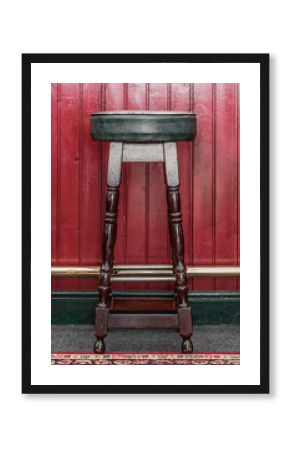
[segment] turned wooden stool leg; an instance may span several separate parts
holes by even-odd
[[[99,301],[96,307],[95,316],[95,334],[97,339],[94,348],[95,353],[103,353],[105,350],[104,338],[106,337],[108,330],[109,310],[111,299],[111,278],[113,266],[114,254],[114,248],[116,240],[117,228],[118,198],[119,200],[119,188],[121,176],[122,152],[123,143],[110,143],[110,149],[108,171],[107,194],[106,204],[105,221],[103,232],[102,247],[102,261],[99,280]]]
[[[191,309],[188,302],[188,290],[187,275],[184,260],[184,240],[182,222],[182,218],[180,202],[177,151],[177,147],[175,143],[164,143],[164,153],[165,169],[167,189],[167,196],[169,223],[169,228],[172,251],[173,271],[176,278],[175,291],[178,305],[177,307],[179,328],[179,332],[183,340],[182,349],[183,353],[191,353],[193,350],[191,339],[192,333],[192,320]]]

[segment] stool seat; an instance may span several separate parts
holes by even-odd
[[[97,140],[129,142],[154,142],[189,141],[193,139],[196,131],[196,114],[186,112],[164,111],[104,111],[91,114],[91,135],[93,139]]]

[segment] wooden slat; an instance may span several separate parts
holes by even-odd
[[[54,83],[51,86],[51,261],[53,266],[59,264],[58,257],[58,187],[58,135],[59,131],[58,122],[58,84]],[[55,290],[59,289],[59,280],[52,279],[51,290]]]
[[[236,176],[237,156],[237,128],[236,105],[236,86],[233,84],[217,84],[216,102],[217,106],[216,111],[216,206],[215,215],[216,221],[215,225],[216,241],[216,257],[215,261],[218,266],[227,263],[234,264],[236,260],[236,241],[235,232],[237,232],[237,180]],[[235,280],[216,280],[216,290],[232,290],[236,288]]]
[[[81,199],[82,205],[81,228],[81,256],[82,264],[87,265],[93,265],[100,262],[100,255],[101,251],[100,238],[102,232],[101,213],[102,201],[101,197],[102,191],[102,155],[100,142],[96,142],[91,140],[89,123],[90,119],[90,114],[101,110],[101,84],[84,84],[82,88],[82,137],[83,141],[82,162],[82,180]],[[97,281],[93,279],[82,280],[82,289],[86,289],[95,290],[97,286]]]
[[[173,298],[165,299],[155,298],[153,297],[149,298],[145,297],[127,298],[114,298],[114,295],[111,304],[111,310],[114,311],[176,311],[176,302]]]
[[[109,329],[116,328],[133,328],[137,329],[146,328],[150,329],[155,328],[171,328],[178,329],[178,320],[176,314],[159,314],[153,313],[155,314],[110,314],[109,319]]]
[[[193,222],[193,265],[209,265],[214,264],[214,237],[213,233],[214,229],[214,154],[215,150],[214,139],[214,124],[215,120],[213,104],[213,100],[214,88],[212,84],[194,84],[194,111],[196,112],[198,119],[197,133],[194,141],[192,182],[193,196],[192,210]],[[193,285],[194,290],[213,290],[213,279],[196,279]]]
[[[59,100],[61,103],[58,116],[58,127],[60,127],[58,164],[59,166],[59,177],[58,186],[59,192],[58,215],[59,219],[58,223],[59,231],[58,251],[60,260],[65,264],[71,264],[73,265],[78,263],[79,242],[78,228],[79,230],[79,196],[78,192],[79,188],[79,115],[80,101],[78,84],[63,83],[60,87],[60,93]],[[78,280],[62,280],[62,288],[68,290],[74,290],[79,288],[79,284]]]

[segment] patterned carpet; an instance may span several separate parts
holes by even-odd
[[[100,355],[97,355],[93,353],[53,353],[51,356],[51,364],[54,365],[137,365],[240,365],[240,353],[195,353],[191,354],[173,353],[119,353],[108,353]]]

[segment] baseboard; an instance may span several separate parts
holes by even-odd
[[[239,324],[240,318],[240,292],[213,291],[209,292],[196,292],[191,291],[189,294],[189,300],[192,310],[194,324]],[[53,324],[94,324],[94,308],[99,294],[95,291],[52,291],[51,319]],[[162,291],[118,291],[114,293],[114,298],[118,300],[120,304],[123,300],[130,301],[130,299],[142,298],[147,305],[153,299],[161,302],[172,300],[172,292]],[[147,312],[149,307],[146,307]]]

